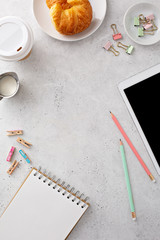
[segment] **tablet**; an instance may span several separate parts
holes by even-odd
[[[160,176],[160,113],[159,109],[160,99],[160,64],[159,64],[136,75],[120,83],[118,87],[123,98],[138,130],[147,149],[155,167]]]

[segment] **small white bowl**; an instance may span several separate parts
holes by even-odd
[[[160,9],[156,6],[150,3],[142,2],[131,6],[125,13],[123,22],[125,30],[128,36],[135,42],[142,45],[151,45],[157,43],[159,40],[160,42]],[[142,13],[145,17],[150,15],[153,14],[154,14],[155,18],[155,23],[158,28],[158,30],[154,32],[154,35],[147,35],[147,34],[143,37],[138,37],[138,27],[135,27],[134,24],[134,17],[138,17]]]

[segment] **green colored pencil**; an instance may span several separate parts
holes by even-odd
[[[125,154],[124,147],[122,142],[120,139],[120,149],[122,158],[123,166],[124,169],[125,177],[127,188],[129,199],[130,206],[132,215],[132,219],[135,220],[136,220],[136,215],[134,205],[132,193],[130,181],[129,176],[127,164]]]

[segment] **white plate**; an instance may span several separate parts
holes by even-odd
[[[160,9],[156,8],[158,7],[150,3],[146,3],[142,2],[134,5],[129,8],[125,14],[124,19],[124,27],[127,34],[133,41],[139,44],[144,45],[149,45],[157,43],[160,39]],[[145,17],[153,13],[155,16],[155,23],[158,28],[158,30],[154,32],[156,34],[152,35],[146,35],[143,37],[138,37],[138,27],[135,27],[134,24],[134,17],[139,16],[139,14],[143,14]]]
[[[33,11],[36,19],[42,30],[50,36],[59,40],[66,41],[75,41],[83,39],[91,35],[92,34],[99,28],[103,21],[106,13],[107,8],[107,4],[106,0],[90,0],[91,6],[92,4],[93,13],[93,17],[92,21],[90,25],[87,29],[80,33],[70,36],[63,35],[57,32],[52,23],[51,22],[50,16],[49,13],[49,9],[46,4],[46,0],[33,0]]]

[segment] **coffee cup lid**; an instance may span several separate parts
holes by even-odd
[[[5,58],[14,58],[18,56],[18,55],[22,55],[25,52],[28,45],[28,43],[29,33],[27,28],[22,19],[17,17],[11,16],[13,17],[5,17],[0,19],[0,57]]]

